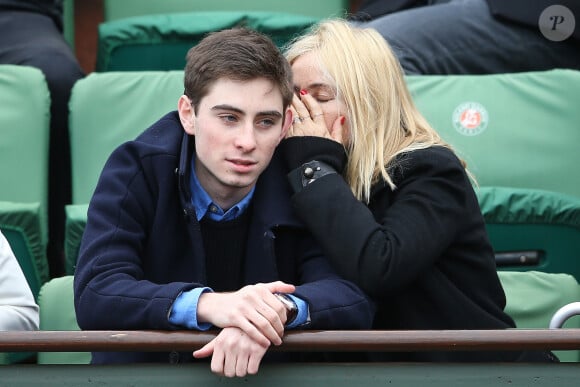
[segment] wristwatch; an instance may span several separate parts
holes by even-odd
[[[280,301],[285,306],[287,313],[287,319],[285,325],[288,325],[293,322],[296,318],[298,313],[298,309],[296,304],[288,295],[280,293],[276,293],[274,294]]]

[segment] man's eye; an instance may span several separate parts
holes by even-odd
[[[221,119],[225,122],[229,123],[230,122],[235,122],[237,121],[237,117],[233,115],[220,115],[220,119]]]
[[[271,119],[267,118],[268,119],[263,119],[259,121],[258,120],[258,125],[262,127],[270,127],[275,125],[275,121]]]

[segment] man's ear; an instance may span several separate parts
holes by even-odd
[[[292,124],[292,113],[290,109],[291,108],[287,108],[285,114],[280,139],[279,137],[279,142],[283,140]]]
[[[194,125],[195,115],[193,107],[190,100],[186,95],[182,95],[178,101],[178,111],[181,123],[186,133],[191,135],[195,135],[195,129]]]

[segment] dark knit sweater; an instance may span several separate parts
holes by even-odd
[[[249,222],[249,211],[245,211],[242,215],[230,221],[218,222],[205,217],[200,222],[201,230],[206,257],[207,283],[214,291],[222,292],[238,290],[243,284],[243,272],[245,252]]]

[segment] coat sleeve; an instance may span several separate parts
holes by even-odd
[[[398,168],[397,188],[393,191],[386,185],[374,194],[369,206],[357,200],[340,174],[328,175],[316,180],[293,196],[293,205],[296,212],[323,247],[324,251],[339,275],[355,283],[374,298],[385,300],[396,295],[396,290],[412,282],[434,265],[444,251],[452,242],[461,225],[458,220],[466,215],[466,203],[472,189],[469,180],[458,159],[449,151],[442,149],[439,151],[426,150],[412,152],[403,157]]]
[[[104,168],[89,206],[87,221],[80,250],[74,282],[75,309],[79,326],[83,329],[178,329],[167,321],[171,306],[176,298],[181,292],[202,285],[182,282],[154,283],[144,274],[144,257],[154,215],[158,205],[155,185],[150,183],[142,168],[142,155],[128,143],[123,145],[112,154]],[[155,259],[163,260],[162,255]]]
[[[312,248],[305,250],[302,261],[299,265],[299,283],[294,294],[307,302],[309,306],[309,321],[304,327],[311,329],[371,329],[375,311],[375,305],[363,291],[355,284],[338,276],[327,259],[323,256],[318,244],[312,244]],[[306,244],[314,239],[306,236],[301,240]]]

